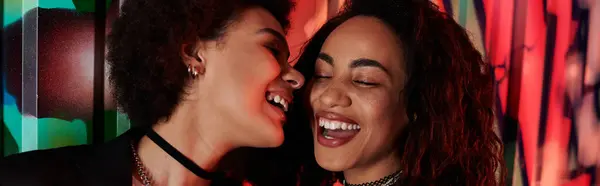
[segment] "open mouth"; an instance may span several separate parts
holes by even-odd
[[[353,123],[336,120],[329,119],[321,117],[318,117],[317,120],[318,126],[317,131],[317,135],[318,133],[317,139],[320,144],[324,146],[331,147],[337,147],[345,144],[353,139],[360,131],[361,126],[356,123]]]
[[[290,101],[285,99],[283,96],[276,94],[278,93],[267,92],[265,96],[268,103],[280,109],[284,112],[287,112],[289,107],[288,105]]]

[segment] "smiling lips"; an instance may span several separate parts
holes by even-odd
[[[316,114],[317,122],[317,140],[321,145],[332,148],[338,147],[343,145],[352,140],[360,130],[360,125],[350,119],[338,114],[329,112],[321,112]]]

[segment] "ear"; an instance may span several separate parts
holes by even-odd
[[[196,43],[198,44],[183,44],[181,47],[180,55],[181,54],[184,65],[188,67],[193,68],[202,75],[205,71],[205,64],[206,62],[202,56],[200,51],[200,43]]]
[[[185,66],[190,65],[194,66],[199,65],[196,63],[200,63],[203,61],[201,57],[200,56],[199,47],[197,47],[197,44],[183,44],[181,47],[180,51],[180,55],[181,55]]]

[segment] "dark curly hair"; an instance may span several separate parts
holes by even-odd
[[[116,100],[121,109],[129,116],[133,124],[139,126],[147,126],[169,117],[182,98],[188,79],[185,66],[182,61],[181,52],[181,46],[185,44],[193,44],[199,40],[215,40],[223,36],[225,31],[228,26],[235,23],[237,16],[245,9],[251,7],[260,7],[268,10],[285,29],[289,26],[288,16],[294,4],[289,0],[126,0],[122,6],[121,16],[115,20],[108,38],[108,63],[110,67],[110,80],[113,87]]]
[[[355,16],[372,16],[384,21],[395,32],[402,43],[408,78],[403,94],[406,105],[406,116],[412,116],[406,128],[398,138],[403,180],[401,185],[436,185],[481,186],[504,185],[506,173],[503,157],[503,144],[494,129],[494,88],[490,64],[485,62],[481,55],[471,42],[468,33],[452,17],[440,11],[436,5],[426,0],[354,0],[347,4],[344,11],[326,23],[306,45],[296,67],[308,79],[314,76],[315,62],[323,44],[330,33],[345,21]],[[296,103],[304,102],[304,105],[296,105],[292,127],[295,134],[286,134],[286,140],[290,137],[299,137],[288,142],[290,146],[295,146],[298,150],[293,151],[302,165],[300,174],[302,185],[331,185],[342,174],[329,172],[317,166],[313,153],[312,135],[307,119],[311,115],[310,108],[307,104],[307,96],[310,86],[300,89],[305,92],[296,98]]]

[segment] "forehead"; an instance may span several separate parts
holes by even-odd
[[[284,35],[283,29],[280,23],[276,20],[272,14],[265,9],[260,7],[250,7],[243,10],[238,16],[231,29],[246,32],[255,32],[261,29],[266,28],[270,28]]]
[[[390,63],[397,63],[401,62],[403,56],[399,40],[396,35],[385,23],[378,19],[373,17],[360,16],[356,16],[346,21],[336,28],[327,38],[321,50],[336,58],[345,58],[340,60],[346,61],[361,58],[367,58],[376,60],[389,67],[394,66]]]

